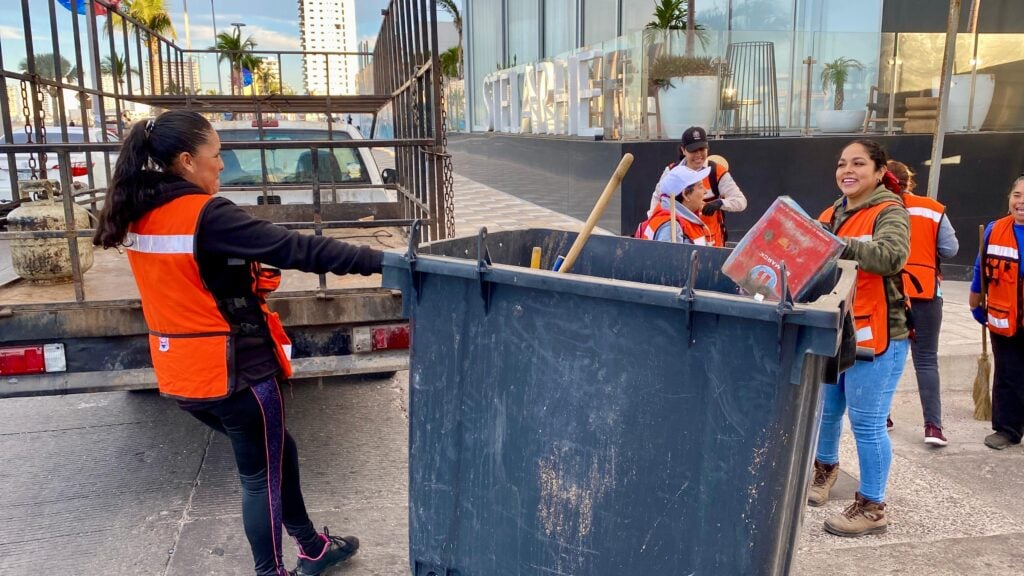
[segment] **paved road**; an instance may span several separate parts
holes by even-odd
[[[181,413],[173,403],[151,393],[106,393],[57,397],[0,400],[0,575],[63,574],[86,576],[116,574],[184,576],[197,574],[242,575],[250,573],[251,563],[241,528],[238,487],[227,442]],[[977,327],[966,312],[966,284],[947,282],[946,320],[940,349],[945,423],[951,446],[937,450],[923,445],[921,414],[912,373],[907,371],[894,401],[894,460],[889,495],[890,531],[886,536],[847,540],[825,535],[819,526],[826,515],[841,511],[856,489],[856,455],[848,432],[842,440],[842,473],[835,502],[806,514],[796,561],[797,575],[925,574],[933,576],[976,574],[1021,574],[1024,559],[1024,449],[993,452],[980,444],[989,426],[973,420],[970,392],[980,346]],[[289,426],[299,442],[306,498],[315,522],[361,536],[365,548],[350,566],[334,574],[409,574],[407,552],[407,372],[385,379],[341,379],[297,384],[287,392]],[[491,227],[529,213],[530,225],[578,225],[579,221],[508,199],[508,195],[459,177],[456,182],[456,216],[461,231],[475,232],[476,218]]]

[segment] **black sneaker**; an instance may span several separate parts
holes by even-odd
[[[1001,450],[1020,443],[1020,441],[1015,442],[1000,432],[996,432],[987,436],[984,441],[985,445],[995,450]]]
[[[354,536],[337,537],[330,535],[328,528],[324,527],[321,537],[325,543],[323,550],[316,558],[300,553],[295,571],[293,572],[294,576],[319,576],[329,568],[345,561],[356,553],[359,547],[359,540]]]

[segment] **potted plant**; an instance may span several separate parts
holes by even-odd
[[[867,110],[843,110],[845,96],[844,89],[851,69],[863,70],[864,66],[858,60],[840,57],[833,61],[826,63],[822,70],[821,77],[822,90],[826,92],[833,87],[834,110],[820,110],[816,115],[818,128],[823,132],[852,132],[857,131],[863,123]]]
[[[717,110],[719,94],[719,64],[711,57],[697,57],[664,55],[655,58],[650,67],[648,76],[651,85],[657,92],[662,131],[670,138],[676,138],[689,126],[709,126],[713,124]]]

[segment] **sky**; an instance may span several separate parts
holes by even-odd
[[[243,37],[251,35],[259,50],[299,50],[298,0],[213,0],[217,32],[231,29],[230,23],[241,22],[247,24],[242,30]],[[188,8],[192,49],[208,48],[214,44],[214,25],[210,0],[164,0],[177,34],[177,44],[184,47],[186,43],[184,16],[186,2]],[[58,38],[62,54],[73,55],[70,13],[53,0],[29,0],[35,52],[52,52],[48,14],[48,3],[57,4]],[[5,68],[16,71],[25,54],[24,36],[20,3],[13,0],[0,0],[4,7],[0,12],[0,44]],[[389,0],[355,0],[357,38],[361,40],[375,38],[381,24],[381,10],[387,7]],[[294,56],[294,61],[282,58],[283,75],[286,83],[301,91],[301,60]],[[203,89],[215,88],[217,84],[214,60],[209,57],[209,63],[200,61]],[[108,49],[104,36],[100,43],[102,52]],[[448,20],[447,15],[442,15],[438,20]]]

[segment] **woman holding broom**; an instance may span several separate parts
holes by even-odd
[[[988,326],[995,365],[992,396],[992,427],[994,432],[985,438],[985,445],[998,451],[1020,443],[1024,432],[1024,328],[1022,313],[1022,272],[1020,250],[1024,243],[1024,175],[1016,179],[1011,188],[1008,201],[1009,215],[989,224],[986,229],[982,249],[975,266],[969,302],[975,319]]]

